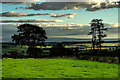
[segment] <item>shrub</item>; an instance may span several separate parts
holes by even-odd
[[[63,56],[65,52],[65,48],[60,42],[59,44],[52,46],[51,50],[50,53],[51,51],[51,56]]]
[[[42,50],[39,48],[37,48],[29,47],[27,50],[28,57],[35,58],[43,57],[42,56]]]

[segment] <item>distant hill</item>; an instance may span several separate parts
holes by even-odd
[[[68,45],[77,44],[81,43],[79,44],[91,43],[91,41],[67,41],[59,42],[61,41],[57,42],[46,42],[44,43],[48,46],[52,46],[58,44],[58,43],[62,43],[64,45]],[[104,41],[104,43],[120,43],[120,41],[119,41],[115,40],[117,41],[113,40],[115,41],[109,40],[108,41]],[[0,42],[2,44],[8,44],[15,45],[15,43],[11,42]]]

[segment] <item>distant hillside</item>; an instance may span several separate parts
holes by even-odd
[[[82,44],[91,43],[91,41],[65,41],[61,42],[46,42],[44,43],[48,46],[52,46],[55,45],[59,43],[63,43],[61,44],[66,45],[78,44]],[[117,41],[112,41],[108,40],[110,41],[104,41],[104,43],[120,43],[120,41],[115,40]],[[4,42],[1,44],[8,44],[15,45],[15,43],[11,42]]]

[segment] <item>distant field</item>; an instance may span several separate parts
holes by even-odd
[[[25,46],[21,47],[20,45],[14,46],[16,45],[5,44],[1,45],[3,46],[2,51],[3,53],[7,53],[9,51],[16,51],[21,53],[22,51],[26,52],[26,51],[28,47],[29,46]],[[76,45],[82,45],[88,47],[87,49],[91,49],[91,47],[92,45],[88,43],[89,44],[78,44],[69,46],[65,46],[65,48],[76,47]],[[102,44],[102,46],[118,46],[120,44],[118,43],[106,43]],[[53,46],[48,46],[44,47],[36,46],[39,48],[51,48]],[[84,50],[86,49],[81,49]],[[104,47],[103,49],[105,49]]]
[[[80,60],[67,59],[63,59],[57,58],[59,59],[3,59],[2,62],[2,77],[7,78],[117,78],[118,76],[118,66],[117,64],[103,63],[90,61]]]

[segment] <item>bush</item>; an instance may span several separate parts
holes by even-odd
[[[50,51],[51,55],[49,56],[62,56],[60,57],[65,56],[71,56],[73,54],[73,50],[69,48],[65,48],[61,43],[58,44],[53,46]]]
[[[65,50],[64,46],[60,43],[59,44],[52,46],[51,50],[50,53],[51,51],[51,56],[63,56],[65,52]]]
[[[37,58],[42,57],[42,50],[39,48],[37,48],[29,47],[27,50],[28,57],[33,58]]]
[[[2,58],[26,58],[27,56],[25,54],[17,52],[18,51],[9,51],[9,52],[2,55]]]
[[[10,56],[6,53],[2,55],[2,58],[8,58]]]

